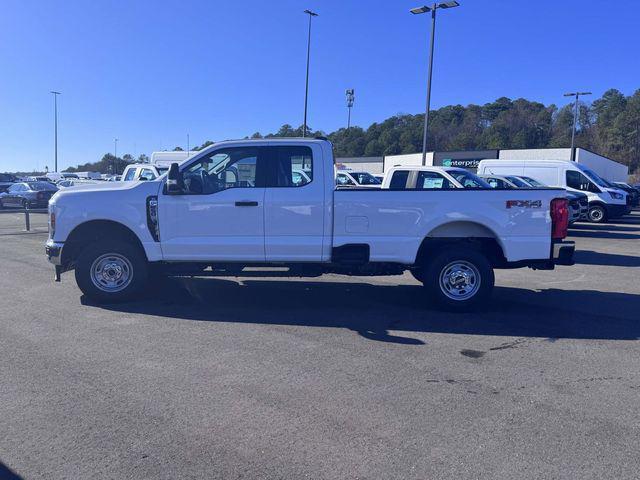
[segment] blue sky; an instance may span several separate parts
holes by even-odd
[[[310,89],[309,126],[330,132],[346,124],[345,88],[357,90],[352,123],[363,127],[397,113],[417,113],[424,109],[429,16],[408,14],[421,0],[368,1],[320,0],[229,1],[209,0],[152,1],[144,0],[60,1],[4,0],[0,22],[0,171],[29,170],[53,165],[53,102],[49,90],[59,90],[59,167],[97,160],[113,149],[113,139],[118,137],[118,153],[139,154],[186,145],[187,132],[192,144],[275,131],[282,123],[302,124],[307,24],[304,8],[311,8],[321,15],[314,19]],[[438,18],[432,99],[433,108],[449,104],[487,103],[502,95],[564,105],[563,91],[592,90],[596,97],[612,86],[628,94],[640,87],[639,51],[640,1],[619,0],[615,7],[589,0],[459,0],[462,7],[442,12]]]

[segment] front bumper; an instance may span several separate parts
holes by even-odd
[[[552,244],[551,260],[554,265],[566,265],[570,266],[575,264],[574,258],[575,248],[575,242],[571,241],[559,241]]]
[[[45,252],[50,263],[57,266],[62,266],[62,255],[63,243],[55,242],[50,238],[45,245]]]
[[[619,204],[621,205],[615,204],[606,204],[607,216],[609,218],[618,218],[623,216],[629,213],[630,209],[627,205]]]

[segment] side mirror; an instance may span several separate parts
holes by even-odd
[[[166,190],[167,194],[178,194],[183,192],[184,188],[184,182],[182,173],[179,169],[178,163],[172,163],[169,169],[167,179],[166,186]]]

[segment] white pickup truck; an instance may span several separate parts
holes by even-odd
[[[241,275],[246,267],[288,267],[295,276],[314,276],[330,272],[351,275],[398,275],[409,269],[425,285],[427,295],[439,305],[460,311],[474,308],[487,301],[494,285],[493,268],[531,267],[537,269],[553,269],[556,264],[573,265],[574,243],[565,241],[568,219],[567,202],[562,189],[490,190],[442,189],[438,190],[336,189],[332,144],[324,139],[267,139],[220,142],[204,150],[181,165],[173,164],[167,174],[146,182],[124,182],[82,186],[59,191],[49,202],[50,232],[45,252],[56,269],[56,280],[65,271],[73,269],[80,289],[88,296],[101,301],[117,301],[139,296],[148,280],[159,272],[183,275]],[[302,181],[293,175],[302,170],[307,173]]]

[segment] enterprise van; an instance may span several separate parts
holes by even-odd
[[[606,182],[590,169],[578,163],[564,160],[511,160],[487,159],[479,162],[477,171],[479,175],[506,175],[527,176],[549,186],[565,188],[570,191],[581,191],[588,195],[589,207],[588,219],[592,222],[598,223],[625,215],[628,211],[627,194],[622,190],[609,187]]]

